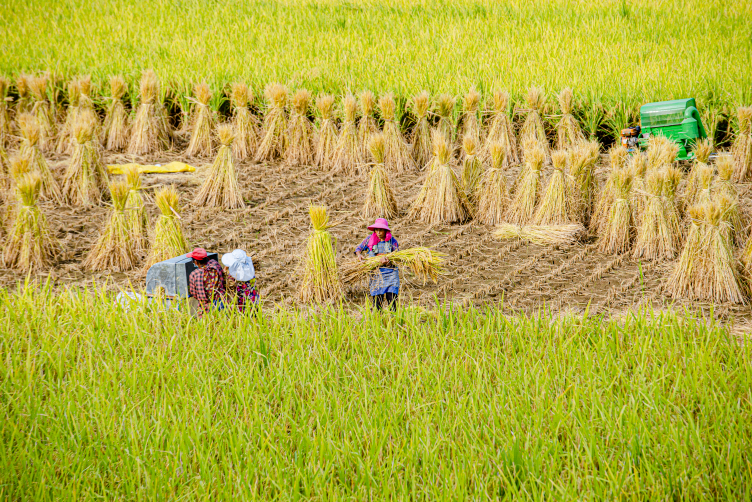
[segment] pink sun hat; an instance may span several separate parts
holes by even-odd
[[[367,227],[369,231],[370,230],[373,231],[377,229],[383,229],[389,231],[390,231],[389,225],[387,220],[383,218],[377,218],[373,224]]]

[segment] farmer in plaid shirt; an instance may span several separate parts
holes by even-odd
[[[217,261],[213,259],[207,259],[207,253],[205,249],[201,248],[197,248],[185,256],[193,259],[194,264],[197,268],[189,275],[189,294],[198,301],[199,305],[198,314],[199,319],[213,306],[220,310],[224,309],[223,299],[225,292],[225,278],[221,267]]]

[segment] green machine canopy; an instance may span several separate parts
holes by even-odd
[[[694,154],[691,150],[697,140],[707,136],[693,97],[668,101],[645,104],[640,109],[641,129],[639,143],[642,148],[646,148],[650,136],[661,134],[681,146],[676,160],[685,160],[694,158]]]

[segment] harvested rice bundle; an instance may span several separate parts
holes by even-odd
[[[33,77],[26,74],[19,74],[16,80],[16,88],[18,96],[17,98],[16,111],[17,114],[31,112],[32,105],[30,95],[30,87],[29,82]]]
[[[94,140],[94,124],[84,116],[80,116],[78,120],[73,127],[73,136],[75,144],[74,150],[63,178],[63,197],[68,204],[81,205],[98,204],[101,199],[102,192],[107,183],[108,177],[104,166],[101,161],[98,143]]]
[[[136,250],[140,252],[146,250],[148,244],[147,239],[148,217],[141,192],[142,188],[140,173],[138,167],[134,164],[130,164],[124,167],[124,172],[128,189],[127,199],[125,205],[129,222],[129,229],[131,233],[131,240]]]
[[[651,136],[648,141],[647,155],[648,161],[648,170],[652,170],[657,169],[667,164],[673,164],[679,149],[678,145],[661,134]]]
[[[713,172],[713,168],[707,164],[701,163],[693,168],[693,173],[695,177],[695,182],[696,186],[694,198],[691,199],[687,198],[687,203],[691,205],[703,205],[712,201]]]
[[[162,188],[156,192],[155,199],[156,204],[160,211],[151,240],[150,252],[146,261],[146,269],[154,264],[186,253],[189,247],[184,237],[179,214],[179,194],[173,185]]]
[[[287,88],[281,84],[274,83],[267,86],[265,93],[268,104],[268,109],[264,121],[263,135],[257,151],[255,159],[258,162],[271,161],[281,158],[287,149],[289,139],[287,136],[287,117],[285,113],[285,107],[287,103],[288,95]]]
[[[627,150],[621,145],[616,145],[609,150],[610,166],[610,173],[605,183],[601,189],[591,219],[590,227],[595,229],[596,233],[600,234],[604,233],[606,225],[613,202],[616,198],[614,189],[614,185],[616,178],[615,174],[619,173],[624,169],[628,156]],[[627,193],[631,193],[631,188],[633,180],[632,172],[630,175],[630,189]]]
[[[396,106],[394,98],[391,94],[386,94],[379,99],[379,106],[384,125],[383,130],[385,142],[385,160],[384,164],[388,171],[402,173],[413,167],[413,162],[408,145],[405,141],[396,118]]]
[[[402,270],[406,270],[411,273],[424,284],[430,280],[436,283],[439,276],[445,273],[443,265],[445,254],[433,251],[424,247],[418,247],[392,252],[383,256]],[[362,260],[350,260],[341,267],[342,283],[347,284],[352,284],[371,278],[372,273],[377,269],[382,266],[381,257],[369,257]]]
[[[517,140],[514,132],[514,128],[509,116],[509,93],[497,90],[493,93],[493,117],[486,138],[486,150],[490,150],[490,145],[497,142],[505,151],[505,156],[506,161],[515,164],[519,162],[519,156],[517,150]]]
[[[103,143],[107,151],[122,151],[127,147],[130,122],[129,117],[122,100],[127,90],[127,86],[122,76],[116,76],[111,78],[109,82],[111,91],[110,103],[107,112],[103,127]]]
[[[549,152],[549,146],[541,116],[545,105],[545,93],[543,89],[539,87],[531,87],[528,91],[526,98],[526,102],[528,107],[527,116],[520,131],[520,140],[523,142],[528,139],[535,140],[547,156]]]
[[[308,239],[307,252],[302,261],[302,279],[298,293],[300,301],[307,303],[313,302],[320,303],[335,301],[341,297],[343,293],[342,284],[339,277],[333,240],[328,230],[330,227],[325,206],[309,206],[309,212],[313,229]]]
[[[68,105],[66,117],[62,127],[59,132],[56,148],[56,153],[61,154],[69,153],[69,148],[73,140],[73,125],[77,122],[79,111],[80,88],[80,84],[78,80],[73,80],[67,83],[68,95]]]
[[[661,170],[648,173],[645,182],[646,204],[641,224],[638,230],[637,239],[633,254],[635,258],[643,258],[647,260],[671,260],[677,256],[681,244],[681,234],[677,221],[672,220],[669,209],[665,201],[664,192],[664,185],[671,184],[666,172]]]
[[[215,146],[213,132],[215,121],[215,115],[209,105],[212,94],[208,84],[204,83],[199,83],[194,88],[194,92],[195,100],[192,100],[194,104],[192,122],[192,133],[186,153],[189,156],[195,156],[204,157],[212,154]]]
[[[431,138],[430,125],[428,121],[428,114],[430,102],[428,92],[424,91],[414,97],[412,101],[413,107],[413,112],[415,113],[417,121],[413,132],[412,143],[412,152],[413,158],[420,169],[424,169],[427,165],[431,157]]]
[[[748,229],[742,220],[739,210],[739,199],[736,187],[731,180],[734,173],[734,165],[733,158],[729,155],[722,155],[717,158],[716,165],[718,175],[712,190],[714,198],[722,199],[728,199],[728,204],[724,205],[723,218],[728,224],[732,243],[741,246],[748,236]]]
[[[217,134],[221,146],[205,180],[195,196],[193,203],[198,206],[219,207],[226,209],[236,209],[245,207],[245,203],[240,192],[232,155],[233,129],[230,124],[222,124],[217,129]]]
[[[584,225],[589,223],[594,201],[596,186],[594,172],[599,155],[600,146],[597,142],[584,142],[570,150],[567,161],[570,167],[568,182],[571,201],[570,213],[573,221],[578,221]]]
[[[49,152],[54,151],[55,146],[54,141],[56,133],[55,122],[52,109],[47,94],[48,78],[43,75],[36,77],[30,77],[28,83],[31,91],[34,96],[34,104],[31,113],[35,116],[38,123],[39,131],[39,136],[38,147],[43,152]]]
[[[309,166],[314,164],[314,138],[313,127],[308,117],[308,113],[311,99],[311,93],[305,89],[298,89],[291,99],[292,105],[288,127],[288,134],[289,142],[285,154],[285,163],[291,166]]]
[[[128,153],[138,155],[145,155],[169,149],[172,135],[167,118],[167,114],[160,97],[160,85],[157,75],[151,70],[145,70],[142,75],[140,83],[140,103],[132,126],[130,140],[128,144]]]
[[[540,199],[541,189],[541,172],[545,159],[545,150],[536,143],[536,146],[525,151],[525,165],[518,176],[518,181],[516,184],[514,194],[508,209],[506,217],[506,222],[522,225],[531,224],[533,220],[535,209]]]
[[[448,94],[442,94],[437,97],[436,104],[436,113],[438,117],[438,121],[435,127],[438,131],[444,135],[451,146],[454,142],[455,128],[454,120],[455,98]]]
[[[561,150],[552,152],[551,157],[553,168],[553,172],[549,178],[547,186],[538,206],[533,219],[534,225],[562,225],[575,222],[572,213],[572,200],[569,192],[567,180],[565,172],[567,159],[567,152]]]
[[[440,131],[434,131],[432,138],[434,150],[434,159],[426,178],[423,186],[411,208],[410,214],[427,223],[449,223],[465,221],[472,216],[472,207],[450,165],[451,157],[451,148],[446,138]]]
[[[4,148],[7,144],[11,133],[11,126],[10,117],[8,109],[8,103],[6,100],[8,91],[9,83],[7,79],[0,76],[0,148]]]
[[[671,165],[666,165],[663,169],[665,176],[662,195],[664,206],[669,223],[679,234],[679,238],[681,241],[681,233],[678,229],[680,224],[681,214],[684,208],[679,206],[680,202],[677,197],[677,193],[678,187],[682,180],[683,176],[683,171],[676,167]]]
[[[483,173],[483,168],[477,150],[477,140],[473,135],[469,134],[463,138],[463,147],[465,154],[461,178],[462,186],[466,197],[474,206],[477,202],[477,192],[479,183]]]
[[[371,168],[368,192],[363,210],[363,216],[367,218],[386,218],[388,219],[396,217],[398,213],[397,204],[389,181],[388,174],[383,164],[384,160],[385,139],[382,133],[372,135],[368,145],[373,158],[374,163]]]
[[[713,150],[712,140],[709,138],[697,142],[694,148],[695,158],[692,167],[688,176],[684,194],[684,197],[688,204],[693,205],[697,203],[697,193],[699,189],[698,183],[697,172],[707,166],[708,159]]]
[[[463,142],[465,137],[471,137],[476,143],[480,143],[480,126],[478,116],[478,112],[480,100],[480,95],[475,88],[471,88],[465,96],[463,100],[462,129]]]
[[[23,138],[20,151],[20,156],[28,162],[31,172],[35,172],[39,175],[41,182],[41,187],[39,191],[40,198],[50,200],[57,202],[62,202],[61,190],[51,171],[45,158],[40,150],[39,145],[41,133],[41,129],[38,120],[35,115],[28,113],[22,113],[17,116],[17,122]]]
[[[642,218],[645,208],[645,176],[647,172],[647,156],[641,153],[635,153],[628,162],[628,168],[633,177],[631,196],[630,205],[631,203],[633,221],[636,228],[640,228],[642,222]]]
[[[557,131],[557,148],[562,149],[573,147],[585,141],[585,138],[578,122],[572,114],[573,104],[573,93],[571,88],[565,88],[558,94],[558,100],[562,115],[556,127]]]
[[[613,200],[609,207],[606,219],[601,227],[598,237],[598,246],[601,251],[606,253],[619,254],[627,252],[631,246],[633,234],[633,224],[630,205],[630,194],[632,175],[626,169],[619,169],[611,173]]]
[[[374,111],[376,103],[376,99],[373,93],[369,91],[364,91],[359,96],[361,116],[358,126],[358,132],[359,142],[361,149],[361,155],[363,159],[368,158],[369,152],[368,144],[371,135],[379,131],[376,120],[374,116]]]
[[[518,239],[527,240],[535,244],[542,245],[560,245],[571,244],[577,241],[580,236],[585,232],[584,226],[579,223],[575,223],[559,225],[528,225],[522,226],[505,223],[498,226],[492,235],[499,239]]]
[[[120,272],[133,269],[137,261],[137,254],[131,238],[133,233],[130,227],[130,221],[126,213],[126,202],[129,192],[127,183],[121,181],[112,183],[109,187],[112,203],[112,209],[106,226],[82,265],[91,270],[101,271],[106,270]]]
[[[315,160],[317,166],[323,170],[328,171],[332,169],[334,165],[338,136],[338,131],[333,119],[333,108],[335,100],[333,95],[325,95],[318,98],[316,104],[320,117],[320,122],[317,134]]]
[[[739,125],[739,129],[732,147],[732,151],[734,159],[734,181],[745,181],[752,176],[752,106],[750,107],[740,107],[737,112]]]
[[[361,165],[365,162],[359,142],[358,130],[356,125],[357,103],[355,97],[348,94],[344,99],[344,119],[342,129],[338,140],[335,154],[334,169],[338,171],[343,171],[349,174],[353,174],[357,173]]]
[[[502,222],[508,203],[508,195],[505,174],[504,175],[506,149],[502,143],[497,142],[489,144],[489,151],[492,161],[491,167],[484,172],[478,190],[478,204],[476,214],[476,221],[489,225],[497,225]]]
[[[746,303],[735,265],[731,246],[724,234],[724,227],[728,224],[722,220],[722,209],[718,203],[708,203],[702,206],[693,206],[689,211],[692,222],[687,240],[680,257],[668,281],[667,292],[672,296],[714,302]]]
[[[232,124],[235,138],[232,148],[234,158],[239,161],[250,159],[258,144],[258,119],[250,112],[249,105],[253,99],[253,95],[246,84],[242,83],[233,83],[231,89],[231,103],[233,110]]]
[[[17,200],[14,215],[14,223],[5,239],[5,248],[3,254],[4,267],[20,270],[24,272],[30,272],[50,267],[57,253],[57,245],[49,230],[45,216],[38,207],[37,202],[42,183],[38,173],[20,174],[17,179],[15,188]]]

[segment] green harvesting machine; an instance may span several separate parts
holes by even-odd
[[[691,150],[697,140],[706,138],[707,134],[703,126],[694,98],[687,98],[646,104],[640,108],[640,126],[626,129],[622,131],[622,143],[629,149],[637,148],[646,149],[650,136],[657,135],[662,135],[676,143],[680,147],[676,160],[688,160],[694,158],[694,154]]]

